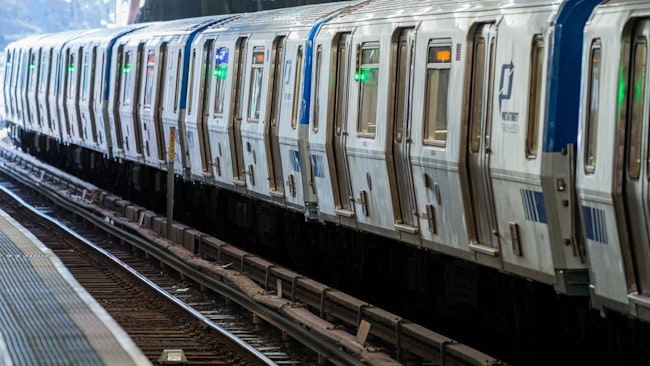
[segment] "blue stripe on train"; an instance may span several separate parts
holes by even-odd
[[[569,144],[575,144],[577,139],[578,119],[578,111],[580,100],[580,82],[582,51],[583,31],[584,26],[592,11],[601,0],[575,0],[564,3],[553,21],[555,28],[550,44],[547,81],[548,85],[546,93],[547,101],[547,115],[544,129],[543,152],[559,152]]]
[[[531,191],[532,190],[521,189],[520,192],[523,204],[524,212],[526,220],[531,221],[547,224],[547,219],[544,201],[543,200],[543,196],[541,192]]]
[[[587,239],[604,244],[608,244],[607,229],[604,210],[582,205],[583,220],[585,232]]]

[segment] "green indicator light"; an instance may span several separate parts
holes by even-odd
[[[625,84],[624,73],[624,69],[622,66],[619,71],[619,76],[618,95],[617,106],[619,113],[621,110],[622,106],[625,99]]]
[[[33,63],[30,63],[29,66],[30,69],[33,69],[37,66]]]
[[[73,65],[69,65],[67,70],[68,72],[72,72],[75,71],[75,66]]]
[[[213,71],[213,76],[218,78],[221,79],[225,79],[227,75],[227,71],[228,67],[224,65],[225,66],[217,66]]]
[[[130,73],[131,71],[131,67],[132,69],[131,65],[125,65],[127,66],[123,67],[122,72],[126,74]]]
[[[636,100],[640,100],[642,98],[643,94],[644,78],[643,76],[643,79],[639,78],[642,80],[637,81],[636,88],[635,98]]]
[[[9,66],[13,65],[12,64],[11,61],[7,61],[6,65]]]
[[[376,77],[375,74],[378,69],[374,67],[370,67],[372,68],[362,68],[358,71],[355,74],[355,81],[358,81],[363,83],[371,81]]]

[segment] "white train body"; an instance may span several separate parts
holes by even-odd
[[[7,64],[3,79],[4,119],[24,130],[154,168],[167,169],[171,130],[175,130],[174,173],[190,180],[216,186],[300,212],[309,218],[376,234],[552,285],[559,293],[590,294],[595,306],[650,320],[650,222],[648,201],[649,151],[648,133],[647,40],[650,36],[650,6],[644,1],[515,0],[447,1],[366,0],[148,24],[118,30],[39,36],[12,43],[7,49]]]

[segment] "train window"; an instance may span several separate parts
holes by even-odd
[[[50,87],[48,95],[53,96],[59,91],[60,65],[60,53],[52,50],[50,56],[51,54],[50,61],[51,65],[50,80]]]
[[[215,66],[212,74],[216,79],[214,106],[214,112],[219,115],[223,114],[224,104],[226,92],[226,80],[228,69],[228,56],[229,52],[227,47],[219,47],[215,54]]]
[[[11,74],[11,70],[12,60],[11,62],[12,56],[11,50],[8,50],[6,56],[6,60],[4,76],[4,85],[7,85],[8,80],[10,79],[9,76]]]
[[[251,75],[249,95],[248,116],[248,120],[252,122],[256,122],[259,120],[262,89],[263,74],[265,57],[263,47],[255,47],[253,50],[253,57],[251,65]]]
[[[96,99],[99,101],[103,100],[104,79],[105,77],[104,73],[105,73],[106,56],[106,52],[102,52],[102,56],[101,69],[99,76],[99,92],[102,93],[99,98]]]
[[[176,80],[174,95],[174,113],[176,113],[178,109],[178,102],[180,89],[181,73],[181,68],[182,52],[179,50],[178,56],[176,64],[176,76],[175,80]]]
[[[192,104],[194,92],[194,87],[193,89],[194,83],[193,84],[194,78],[192,77],[190,81],[189,89],[189,93],[187,101],[188,101],[187,106],[187,114],[190,115],[192,111]],[[196,50],[193,50],[191,59],[190,66],[195,65],[196,59]]]
[[[37,83],[38,70],[37,65],[36,52],[32,51],[30,52],[29,69],[29,77],[28,90],[30,91],[34,91],[36,87]]]
[[[91,87],[89,82],[90,80],[90,61],[89,52],[83,52],[83,57],[82,62],[83,64],[81,72],[81,78],[82,82],[81,87],[81,94],[82,92],[81,100],[84,101],[88,100],[89,88]]]
[[[29,75],[28,90],[30,91],[34,91],[36,86],[37,71],[36,58],[36,53],[32,51],[31,53],[30,51],[29,64]]]
[[[474,153],[479,152],[480,138],[481,116],[482,111],[483,99],[484,70],[485,50],[486,47],[484,38],[480,38],[475,45],[475,69],[472,78],[472,104],[470,128],[470,151]]]
[[[155,54],[155,50],[151,49],[152,50],[148,50],[147,56],[145,78],[145,84],[143,106],[146,109],[150,109],[152,104],[153,96],[154,69],[156,58]]]
[[[642,131],[645,95],[645,87],[647,52],[647,44],[645,39],[638,39],[634,46],[634,50],[632,70],[632,78],[630,98],[629,133],[630,139],[628,146],[627,154],[628,174],[630,178],[635,179],[639,178],[641,166]]]
[[[296,62],[293,97],[293,106],[291,123],[291,127],[295,129],[297,127],[300,109],[300,84],[302,83],[303,63],[302,65],[303,55],[302,46],[298,47]]]
[[[427,69],[425,109],[425,142],[441,146],[445,146],[447,137],[448,113],[447,109],[448,105],[449,84],[449,80],[451,64],[451,40],[432,40],[429,44],[427,62]]]
[[[538,139],[539,117],[542,97],[541,90],[543,81],[542,79],[544,44],[543,39],[541,35],[536,35],[533,40],[531,59],[530,84],[530,90],[528,102],[529,108],[526,141],[526,154],[528,159],[533,159],[537,156],[538,148]]]
[[[122,72],[124,75],[123,105],[124,106],[128,106],[131,104],[132,86],[133,82],[132,65],[132,55],[133,51],[127,51],[124,56],[124,60],[125,60],[123,65]]]
[[[589,69],[587,108],[587,126],[585,146],[586,146],[584,160],[586,174],[592,174],[595,170],[596,158],[598,118],[599,94],[599,87],[601,63],[601,44],[599,39],[592,44],[590,53],[591,55]]]
[[[355,75],[355,79],[359,84],[359,113],[358,132],[367,137],[374,137],[376,130],[377,100],[378,94],[379,60],[379,47],[377,43],[371,43],[369,44],[364,44],[361,49],[359,69]]]
[[[315,71],[315,92],[314,103],[313,122],[312,129],[314,133],[317,133],[319,128],[319,121],[320,113],[319,115],[320,99],[321,71],[320,71],[322,63],[322,46],[320,45],[317,47]]]
[[[76,56],[74,52],[70,52],[68,60],[67,72],[68,76],[68,99],[74,99],[75,97],[76,85],[75,80],[76,82]]]
[[[408,30],[404,30],[401,34],[396,50],[397,54],[397,62],[395,74],[396,79],[394,82],[394,120],[394,138],[395,142],[400,143],[402,140],[405,115],[406,99],[405,94],[407,90],[406,88],[407,78],[407,67],[410,65],[407,61],[408,52],[408,44],[407,40]]]
[[[271,125],[276,127],[276,124],[279,119],[281,108],[281,97],[280,99],[282,85],[281,80],[281,75],[283,75],[284,55],[284,44],[286,37],[284,36],[279,36],[275,42],[276,46],[275,53],[274,66],[273,89],[271,95],[272,102],[271,107]]]
[[[47,76],[49,74],[47,71],[48,61],[47,63],[47,58],[48,52],[47,54],[46,50],[42,50],[41,53],[41,58],[39,66],[40,70],[39,75],[39,93],[44,93],[45,91]]]

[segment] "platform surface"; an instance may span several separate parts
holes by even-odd
[[[116,322],[74,278],[56,255],[22,226],[4,212],[0,210],[0,365],[151,365],[149,361],[132,340]]]

